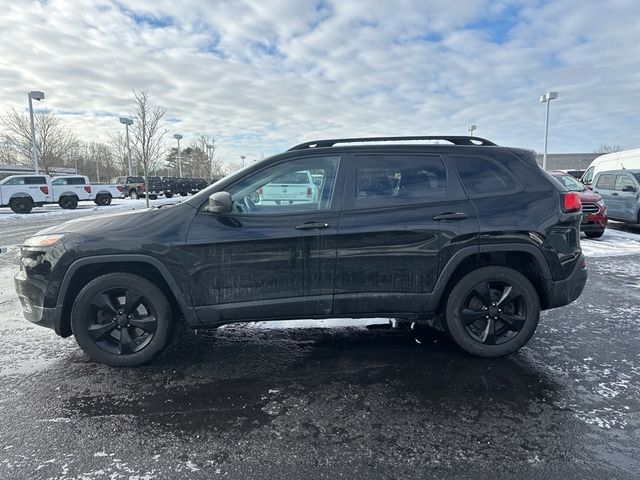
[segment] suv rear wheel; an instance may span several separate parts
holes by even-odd
[[[72,196],[66,196],[60,197],[59,202],[58,202],[60,207],[64,209],[74,209],[77,207],[78,203],[78,198],[74,196],[70,195]]]
[[[463,277],[452,289],[446,304],[446,326],[451,337],[461,348],[472,354],[483,357],[498,357],[515,352],[527,343],[535,331],[539,321],[540,307],[538,295],[534,287],[526,277],[511,268],[496,266],[477,268]]]
[[[71,320],[72,330],[78,344],[94,360],[116,367],[124,367],[140,365],[149,361],[165,347],[170,337],[173,321],[169,304],[163,293],[151,282],[141,277],[126,273],[111,273],[99,277],[88,283],[79,293],[72,307]]]

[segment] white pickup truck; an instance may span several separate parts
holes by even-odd
[[[318,201],[318,187],[314,181],[309,171],[298,171],[276,178],[269,183],[260,188],[257,193],[256,203],[265,204],[278,204],[287,203],[291,204],[298,203],[313,203]]]
[[[34,206],[41,206],[47,203],[58,203],[63,209],[76,209],[79,200],[92,200],[98,205],[110,205],[112,198],[124,198],[124,187],[120,185],[102,184],[91,184],[88,177],[77,175],[63,176],[51,178],[46,175],[31,175],[16,175],[10,176],[0,181],[0,206],[8,206],[16,213],[29,213]]]

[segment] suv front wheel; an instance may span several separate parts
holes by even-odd
[[[498,357],[515,352],[527,343],[535,331],[539,321],[540,305],[536,289],[524,275],[510,268],[499,266],[489,266],[476,269],[462,277],[452,289],[446,304],[446,324],[449,334],[460,347],[471,354],[482,357]]]
[[[153,283],[139,276],[126,273],[112,273],[98,277],[87,284],[79,293],[73,305],[71,315],[72,330],[78,344],[94,360],[116,367],[124,367],[140,365],[149,361],[165,347],[170,337],[173,323],[169,304],[165,296]]]

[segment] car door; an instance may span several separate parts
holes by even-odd
[[[600,194],[607,207],[607,213],[609,217],[619,219],[623,218],[623,210],[619,198],[619,193],[615,191],[616,173],[601,173],[596,176],[595,181],[594,193]]]
[[[429,311],[431,307],[427,294],[434,290],[440,271],[451,255],[451,240],[458,238],[464,232],[477,234],[477,221],[474,207],[464,195],[448,159],[440,155],[413,153],[390,153],[357,154],[349,159],[342,213],[339,226],[334,303],[334,315],[355,315]],[[477,248],[475,235],[469,235]]]
[[[340,156],[305,156],[279,162],[250,173],[226,188],[232,197],[234,209],[230,214],[210,214],[204,204],[196,215],[188,235],[188,247],[190,277],[188,281],[193,303],[202,322],[212,323],[246,319],[302,318],[306,316],[327,315],[331,313],[340,196],[335,194],[340,177]],[[295,203],[268,204],[261,202],[260,192],[266,184],[277,182],[279,178],[297,171],[309,171],[323,176],[325,180],[321,194],[314,201]]]
[[[616,175],[615,190],[620,205],[621,215],[622,219],[634,222],[637,220],[636,214],[638,202],[638,188],[636,182],[631,174],[624,173]]]

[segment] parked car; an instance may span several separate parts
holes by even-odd
[[[26,318],[65,337],[72,335],[91,358],[113,366],[131,366],[148,362],[166,346],[181,316],[191,328],[213,328],[231,322],[340,317],[391,317],[443,328],[463,350],[483,358],[511,354],[526,344],[536,330],[541,310],[564,306],[579,297],[586,283],[587,273],[579,239],[582,215],[579,193],[571,192],[537,166],[535,152],[499,146],[477,137],[391,137],[368,139],[323,140],[305,143],[234,173],[183,202],[167,207],[104,217],[87,217],[45,229],[24,241],[15,287]],[[252,194],[275,179],[305,171],[324,176],[314,202],[261,205],[252,201]],[[436,140],[450,144],[405,144],[401,141]]]
[[[631,169],[627,170],[616,170],[600,172],[595,175],[594,180],[594,193],[600,194],[607,205],[609,218],[623,222],[640,224],[640,169]]]
[[[594,184],[595,177],[599,172],[616,170],[633,169],[640,169],[640,149],[633,149],[624,151],[614,152],[602,155],[593,160],[585,172],[581,179],[582,183],[588,186]]]
[[[603,235],[607,225],[608,220],[607,215],[607,208],[601,196],[587,188],[572,175],[561,171],[550,171],[549,173],[570,191],[578,192],[581,199],[583,216],[581,225],[581,229],[588,238],[598,238]]]
[[[78,201],[85,200],[93,200],[96,205],[105,206],[111,204],[113,198],[124,198],[124,185],[107,184],[96,182],[91,182],[89,177],[80,175],[72,175],[70,176],[60,176],[54,177],[51,181],[53,192],[53,202],[58,203],[62,208],[73,209],[77,207]]]
[[[157,199],[159,195],[164,195],[164,184],[160,176],[148,176],[148,193],[150,199]]]
[[[53,201],[53,195],[50,177],[46,175],[11,175],[0,181],[0,206],[9,206],[14,213],[30,213],[34,206],[40,206]]]
[[[110,183],[116,185],[124,185],[124,194],[132,199],[137,199],[143,197],[145,189],[144,182],[144,178],[140,176],[123,176],[117,177],[111,179]]]
[[[270,180],[269,183],[258,189],[256,199],[261,205],[266,205],[271,203],[279,205],[283,202],[291,204],[298,203],[317,203],[318,187],[312,178],[311,173],[307,171],[292,172],[277,178]]]
[[[172,198],[174,194],[178,194],[178,183],[176,177],[168,176],[162,176],[161,179],[163,186],[165,198]]]

